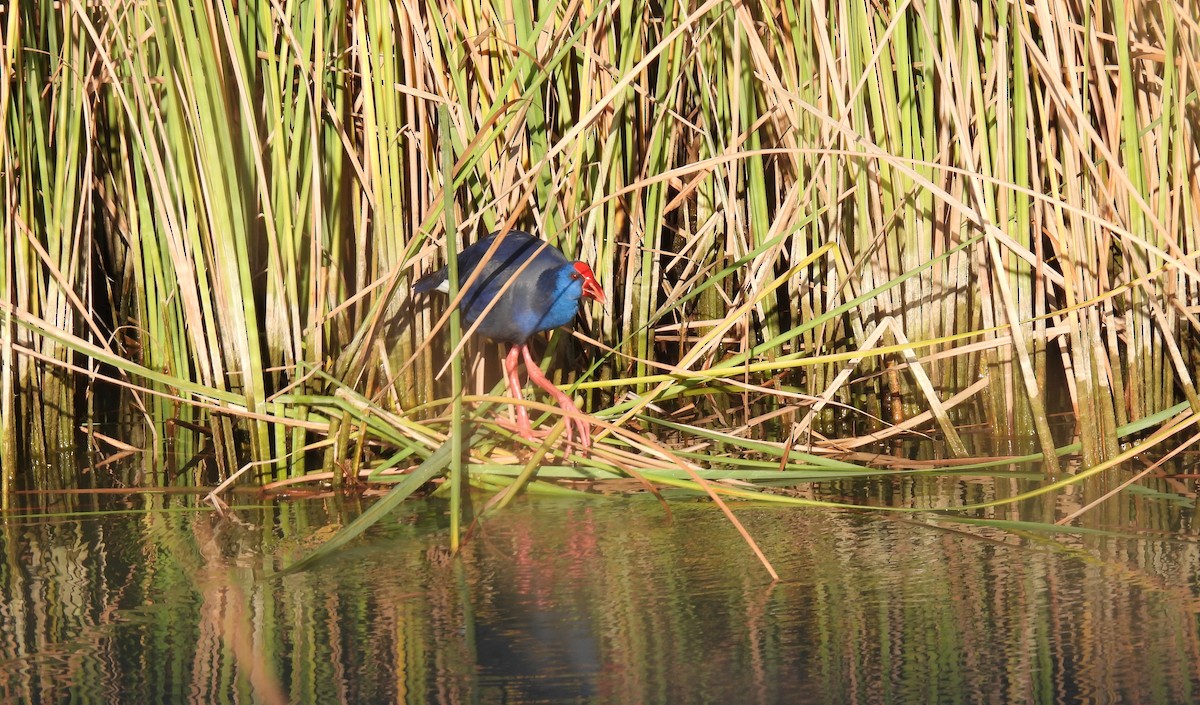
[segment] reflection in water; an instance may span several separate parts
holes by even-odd
[[[485,521],[457,561],[445,556],[444,503],[412,503],[334,560],[303,574],[268,580],[263,574],[311,549],[311,536],[344,520],[338,503],[291,503],[239,510],[237,522],[190,510],[183,499],[149,496],[145,512],[65,520],[6,519],[0,540],[0,700],[24,702],[359,703],[392,702],[483,703],[833,703],[1191,702],[1199,699],[1200,554],[1186,521],[1151,522],[1155,535],[1013,533],[928,519],[892,519],[826,511],[744,507],[737,511],[785,579],[773,586],[730,526],[709,504],[676,504],[672,521],[653,502],[528,500]]]

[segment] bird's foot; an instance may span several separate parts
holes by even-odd
[[[531,355],[527,346],[515,346],[505,362],[515,370],[515,359],[517,352],[523,356],[527,373],[530,380],[553,398],[564,413],[565,432],[568,449],[573,446],[579,449],[582,455],[589,455],[591,447],[591,426],[586,415],[582,414],[571,397],[558,388],[547,378]]]
[[[571,447],[576,447],[583,456],[589,456],[591,448],[591,424],[583,418],[568,415],[564,417],[566,441],[569,451]]]
[[[527,422],[523,423],[519,420],[515,422],[506,419],[498,418],[495,421],[499,426],[509,431],[514,433],[524,439],[532,442],[542,440],[548,435],[549,431],[542,429],[535,429]]]
[[[532,441],[537,440],[545,436],[545,432],[539,432],[534,430],[531,425],[530,420],[523,407],[518,407],[517,420],[515,429],[522,438]]]
[[[568,416],[564,419],[565,427],[564,434],[568,452],[573,448],[585,456],[589,454],[591,447],[591,428],[589,423],[583,419]],[[502,427],[515,433],[525,440],[533,442],[543,441],[551,433],[551,429],[534,428],[530,425],[520,423],[520,419],[515,423],[497,418],[497,423]]]

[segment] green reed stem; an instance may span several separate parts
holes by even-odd
[[[465,425],[463,414],[463,380],[462,351],[458,349],[462,336],[460,308],[456,306],[451,309],[449,320],[450,349],[454,351],[451,361],[451,374],[452,392],[450,480],[451,488],[450,547],[452,551],[458,551],[463,515],[463,490],[466,479],[465,474],[463,432]],[[454,301],[459,291],[459,277],[457,253],[453,179],[454,151],[450,136],[450,117],[447,105],[440,105],[438,111],[441,151],[441,171],[443,179],[444,197],[443,219],[447,254],[447,269],[449,285],[449,300]]]

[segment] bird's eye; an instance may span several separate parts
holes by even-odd
[[[580,273],[576,272],[572,272],[571,277],[573,280],[577,280],[582,279],[582,275]]]

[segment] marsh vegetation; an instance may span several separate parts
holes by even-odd
[[[1125,472],[1130,457],[1182,452],[1195,438],[1198,337],[1197,29],[1175,4],[824,4],[808,2],[425,3],[221,2],[192,3],[10,3],[2,8],[3,234],[0,417],[4,454],[0,503],[12,508],[18,490],[211,486],[231,478],[252,485],[340,489],[421,466],[424,481],[451,477],[457,518],[465,482],[486,489],[537,487],[681,488],[705,493],[735,521],[726,499],[833,505],[811,483],[933,472],[992,484],[979,502],[943,497],[921,505],[981,512],[1037,496],[1061,500],[1066,522],[1156,468]],[[411,282],[486,233],[515,226],[535,232],[592,266],[611,305],[587,307],[573,333],[557,332],[539,352],[548,371],[601,423],[590,458],[522,440],[489,415],[504,395],[494,346],[474,338],[453,345],[441,310],[413,298]],[[1022,484],[1013,462],[1035,461],[1045,480]],[[544,429],[562,422],[549,406],[529,405]],[[442,451],[449,437],[468,442],[465,460]]]

